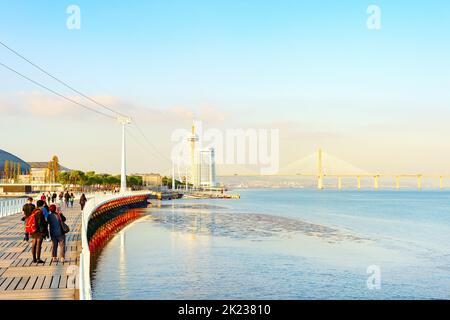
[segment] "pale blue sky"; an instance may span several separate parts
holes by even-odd
[[[313,151],[319,145],[370,170],[382,164],[384,171],[408,166],[404,162],[422,156],[424,148],[430,148],[431,153],[444,152],[437,163],[430,163],[426,157],[421,163],[409,164],[410,168],[445,170],[450,160],[450,148],[446,137],[449,133],[444,121],[450,116],[450,3],[446,1],[259,1],[255,0],[225,1],[188,0],[180,1],[10,1],[0,0],[0,39],[35,62],[89,95],[114,97],[120,101],[114,105],[133,106],[149,110],[150,118],[155,110],[162,113],[174,107],[197,111],[204,106],[210,106],[220,114],[227,114],[227,122],[209,124],[222,127],[233,126],[263,127],[278,123],[290,123],[283,146],[287,151],[282,158],[286,162]],[[1,123],[3,131],[14,132],[14,140],[2,140],[0,147],[23,156],[47,157],[55,149],[70,166],[81,167],[85,165],[66,144],[55,142],[51,149],[41,149],[32,155],[20,147],[35,129],[35,122],[9,108]],[[97,160],[95,143],[86,138],[102,126],[105,137],[113,137],[115,132],[100,121],[93,130],[86,122],[61,118],[48,120],[54,127],[61,126],[61,140],[72,139],[74,130],[78,134],[71,145],[75,148],[92,144],[92,160],[99,171],[117,171],[120,165]],[[16,95],[48,94],[0,67],[0,102],[4,104],[21,104]],[[156,124],[149,119],[141,121],[149,137],[163,131],[155,143],[165,154],[170,150],[169,140],[171,129],[190,124],[183,117],[179,122]],[[73,94],[45,78],[0,46],[0,61],[69,95]],[[382,29],[377,31],[366,29],[367,7],[371,4],[379,5],[382,13]],[[73,3],[81,8],[81,30],[66,29],[66,8]],[[136,170],[146,170],[148,166],[159,168],[160,162],[150,159],[145,163],[137,156],[130,161]],[[399,163],[380,159],[380,154],[396,152]],[[365,158],[359,155],[361,146],[372,145]],[[115,143],[104,151],[113,154]],[[52,131],[45,126],[44,134],[48,136]],[[17,121],[31,124],[22,128]]]

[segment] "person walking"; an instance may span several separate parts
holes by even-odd
[[[61,191],[59,194],[58,198],[59,200],[59,207],[62,207],[63,203],[64,193]]]
[[[32,250],[33,263],[42,264],[45,262],[41,260],[41,253],[43,237],[47,226],[44,218],[42,209],[46,203],[42,200],[37,200],[37,207],[31,214],[27,220],[26,227],[26,232],[29,233],[33,240],[32,241],[31,252]]]
[[[83,193],[80,198],[79,202],[81,206],[81,210],[83,211],[86,203],[87,201],[87,199],[84,193]]]
[[[71,208],[73,208],[74,203],[75,199],[75,196],[73,192],[70,194],[70,200],[69,198]]]
[[[66,191],[64,195],[65,207],[68,208],[69,206],[69,202],[70,196],[68,191]]]
[[[46,201],[46,197],[45,193],[42,193],[41,198],[40,196],[40,200],[44,201],[45,202]]]
[[[67,230],[64,229],[64,222],[66,221],[66,217],[62,213],[57,211],[56,205],[51,205],[49,209],[50,209],[50,214],[48,217],[48,221],[50,229],[50,234],[52,241],[52,262],[58,262],[58,246],[59,248],[59,252],[60,262],[64,263],[65,259],[65,246],[66,238],[65,234]]]
[[[54,204],[56,201],[57,196],[56,192],[53,192],[52,197],[52,203]]]
[[[22,209],[23,213],[22,222],[23,220],[26,226],[26,224],[27,220],[35,209],[36,208],[34,204],[33,203],[33,199],[32,197],[28,197],[27,199],[27,203],[25,204],[24,205]],[[29,240],[29,234],[25,229],[24,237],[24,241],[28,242]]]
[[[51,199],[51,195],[50,191],[48,191],[46,197],[47,201],[47,205],[50,205],[51,201],[50,203]]]

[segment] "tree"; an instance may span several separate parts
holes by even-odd
[[[16,163],[14,162],[13,161],[10,169],[10,178],[14,180],[16,179]]]
[[[69,174],[69,172],[61,172],[60,174],[59,172],[58,179],[57,177],[58,182],[64,185],[66,185],[70,183]]]
[[[57,156],[55,154],[52,158],[51,164],[52,172],[52,178],[54,183],[56,181],[56,177],[58,177],[59,171],[59,160]]]
[[[50,160],[47,165],[47,169],[45,175],[45,182],[47,183],[51,183],[53,179],[52,180],[53,175],[52,164]]]
[[[162,179],[162,185],[171,188],[172,186],[172,177],[170,177],[164,176]],[[183,185],[185,184],[180,181],[175,179],[175,188],[178,188],[178,186]]]
[[[7,159],[4,163],[4,167],[3,174],[4,178],[7,179],[9,178],[9,162]]]
[[[127,185],[132,186],[142,186],[142,177],[140,176],[127,176]]]
[[[21,174],[21,166],[19,161],[17,164],[17,172],[16,181],[18,181],[18,179]]]

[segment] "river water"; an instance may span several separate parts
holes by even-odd
[[[240,190],[241,200],[187,200],[165,201],[143,211],[143,216],[115,236],[100,253],[92,277],[93,299],[450,299],[450,192],[426,191],[320,191],[300,189],[259,189],[255,190]]]

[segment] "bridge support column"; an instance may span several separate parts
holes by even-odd
[[[440,189],[443,190],[444,189],[443,176],[440,176]]]
[[[175,191],[175,164],[173,160],[172,161],[172,191]]]
[[[338,190],[341,190],[342,188],[342,178],[340,177],[338,177]]]
[[[320,148],[318,151],[318,184],[317,186],[319,190],[322,190],[324,188],[323,181],[324,177],[323,170],[322,155],[322,151]]]
[[[417,186],[420,191],[422,188],[422,175],[418,175]]]
[[[379,183],[378,179],[379,181],[379,176],[377,175],[375,176],[374,177],[374,189],[377,190],[379,189]]]
[[[322,190],[324,188],[323,185],[323,175],[319,175],[321,176],[318,176],[318,182],[317,186],[319,190]]]
[[[357,176],[357,187],[359,191],[361,188],[361,177],[359,176]]]
[[[400,177],[398,176],[396,176],[396,189],[399,190],[400,188]]]

